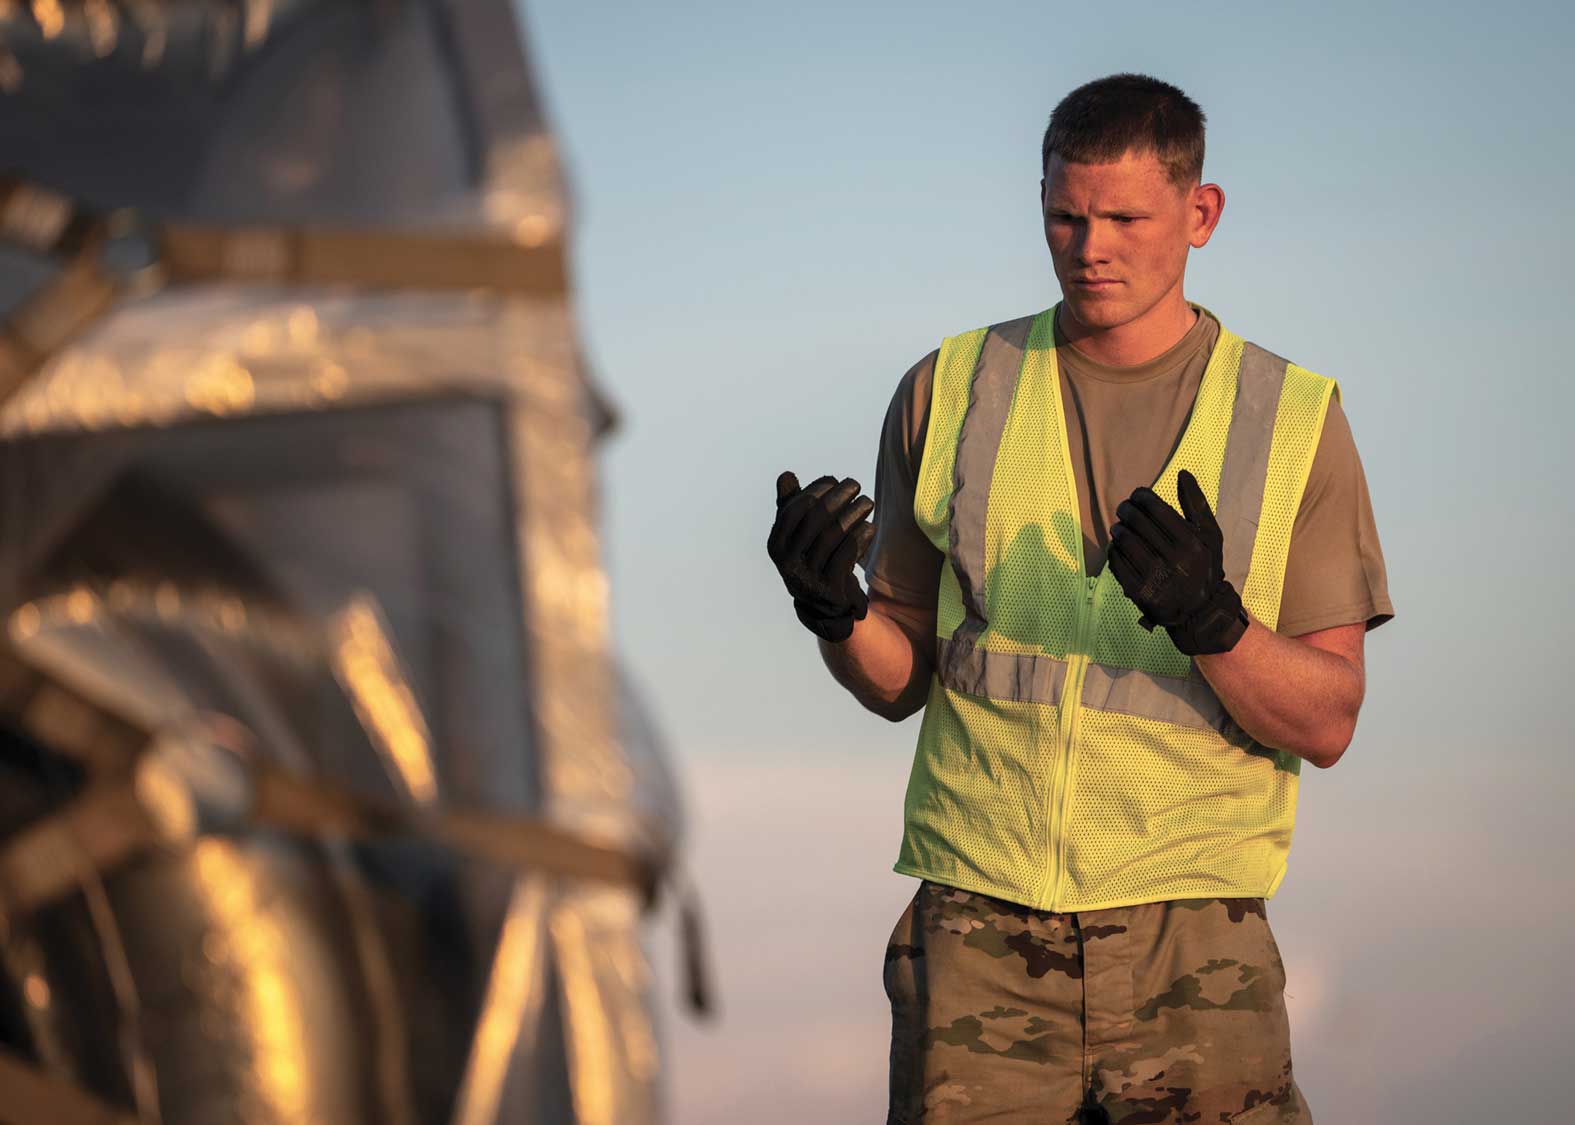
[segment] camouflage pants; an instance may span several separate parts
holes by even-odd
[[[1281,958],[1261,898],[1179,900],[1072,913],[1042,911],[923,880],[892,931],[885,957],[885,986],[892,1008],[889,1125],[980,1122],[1055,1125],[1164,1123],[1312,1125],[1312,1116],[1293,1079]]]

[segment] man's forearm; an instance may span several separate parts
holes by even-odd
[[[931,674],[928,656],[918,648],[913,638],[895,621],[872,605],[864,619],[855,622],[853,632],[847,640],[840,643],[817,639],[821,655],[834,679],[851,693],[865,708],[894,722],[902,720],[920,709],[927,699]]]
[[[1259,744],[1289,751],[1323,768],[1333,764],[1351,741],[1364,688],[1360,672],[1342,657],[1279,634],[1253,618],[1246,632],[1229,652],[1193,656],[1194,661],[1235,722]]]

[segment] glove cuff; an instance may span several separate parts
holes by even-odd
[[[854,628],[854,615],[851,610],[837,616],[830,617],[819,615],[801,599],[795,598],[793,603],[800,622],[813,633],[831,643],[840,643],[848,639]]]
[[[1166,627],[1178,651],[1186,655],[1218,654],[1231,651],[1248,629],[1250,621],[1238,593],[1228,581],[1222,579],[1204,606],[1179,625]]]

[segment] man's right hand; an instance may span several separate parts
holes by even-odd
[[[868,597],[852,571],[875,535],[875,527],[863,519],[873,508],[873,501],[859,494],[860,484],[850,477],[839,483],[835,477],[823,476],[801,490],[795,475],[789,471],[777,477],[777,516],[768,539],[768,551],[793,599],[800,621],[815,634],[836,644],[849,638],[855,620],[862,620],[868,612]]]

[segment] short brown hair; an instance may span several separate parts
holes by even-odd
[[[1052,112],[1042,143],[1041,168],[1043,173],[1053,152],[1072,163],[1114,163],[1129,151],[1155,153],[1172,183],[1185,190],[1201,181],[1204,152],[1205,117],[1200,107],[1175,86],[1142,74],[1120,73],[1088,82],[1065,96]]]

